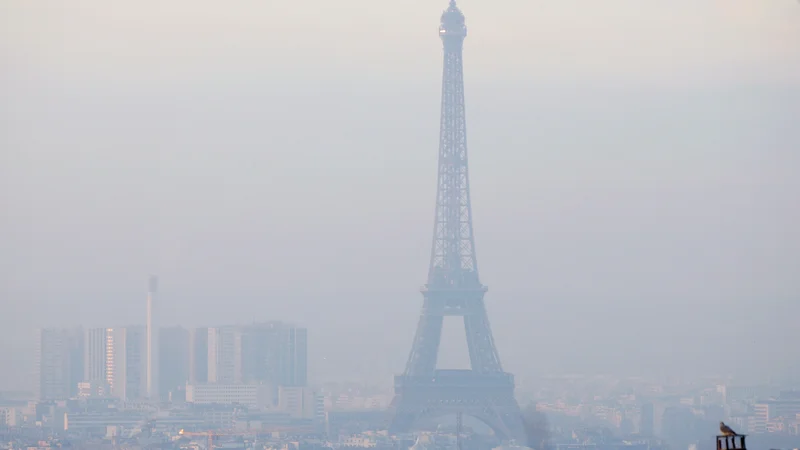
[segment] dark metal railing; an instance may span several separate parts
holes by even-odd
[[[746,450],[746,442],[745,444],[746,435],[723,435],[721,436],[717,436],[717,450]]]

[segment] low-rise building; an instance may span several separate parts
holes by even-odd
[[[208,383],[204,384],[187,384],[186,389],[186,402],[198,405],[209,405],[213,404],[226,405],[240,405],[253,408],[265,408],[272,405],[272,387],[268,385],[252,384],[221,384]]]

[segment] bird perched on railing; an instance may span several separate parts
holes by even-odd
[[[738,436],[738,433],[737,433],[723,422],[720,422],[720,432],[721,432],[723,436]]]

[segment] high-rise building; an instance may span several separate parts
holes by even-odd
[[[70,397],[77,397],[78,389],[78,385],[84,376],[84,334],[83,329],[79,327],[69,332],[70,337],[69,342],[70,374],[70,388],[69,386]]]
[[[163,400],[168,399],[171,393],[184,389],[185,384],[190,380],[190,334],[187,329],[180,327],[159,328],[158,366],[159,370],[158,375],[159,397]]]
[[[209,359],[208,341],[209,337],[209,328],[197,328],[190,330],[189,369],[190,367],[189,380],[191,384],[207,383],[209,381],[208,377]]]
[[[293,326],[286,328],[284,333],[285,337],[285,348],[286,350],[281,378],[281,386],[290,386],[301,387],[307,385],[307,329]]]
[[[66,399],[77,395],[78,389],[78,383],[83,379],[83,332],[80,328],[75,330],[52,328],[37,330],[37,348],[36,367],[39,380],[38,387],[38,396],[40,400],[55,400]]]
[[[242,351],[245,356],[243,360],[243,378],[245,382],[252,383],[268,382],[273,385],[277,384],[280,362],[279,330],[283,325],[278,322],[270,322],[245,326],[243,330],[242,341]]]
[[[108,333],[107,355],[107,380],[112,395],[124,400],[136,400],[146,398],[146,328],[141,326],[131,326],[127,327],[110,329]]]
[[[172,331],[162,330],[162,340],[173,342],[161,346],[162,351],[168,351],[175,355],[179,348],[169,350],[174,345],[182,349],[188,360],[183,360],[176,356],[162,359],[163,364],[172,364],[172,359],[188,366],[188,383],[195,385],[205,383],[228,384],[250,383],[255,384],[267,384],[273,386],[276,399],[278,386],[290,386],[301,387],[307,385],[307,329],[279,322],[267,322],[243,326],[228,326],[194,329],[188,332],[176,330]],[[175,384],[173,379],[169,385]],[[169,332],[171,337],[167,338]]]
[[[106,328],[92,328],[86,330],[84,342],[84,368],[82,381],[93,382],[107,382],[107,363],[109,350],[108,347],[110,329]]]
[[[208,328],[208,382],[212,383],[227,384],[242,383],[242,330],[238,326],[222,326],[224,327]]]
[[[307,385],[307,329],[279,322],[255,323],[244,328],[242,332],[243,374],[244,381],[249,382],[269,383],[275,386],[290,386],[301,387]]]
[[[144,327],[139,326],[125,327],[126,338],[125,342],[126,384],[126,399],[142,399],[147,397],[146,384],[146,331]]]

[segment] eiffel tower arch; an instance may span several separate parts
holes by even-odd
[[[473,416],[487,424],[502,439],[515,439],[521,443],[526,442],[521,412],[515,399],[513,375],[503,371],[493,338],[484,302],[485,287],[479,279],[473,232],[469,184],[462,54],[463,41],[467,33],[464,16],[456,5],[455,0],[451,0],[449,6],[442,14],[439,35],[443,43],[444,55],[436,209],[431,258],[427,283],[422,290],[423,305],[411,351],[403,374],[395,377],[395,396],[392,403],[393,418],[388,431],[394,434],[411,431],[423,421],[445,415],[459,413]],[[463,317],[471,369],[466,370],[437,370],[436,366],[445,316]]]

